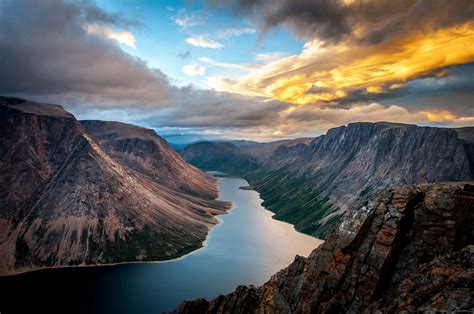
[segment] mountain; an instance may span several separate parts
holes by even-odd
[[[259,163],[256,158],[243,152],[241,148],[231,143],[225,142],[201,142],[189,145],[184,149],[178,152],[187,162],[204,170],[220,171],[232,175],[241,175],[257,169],[259,165]]]
[[[267,159],[268,159],[277,148],[282,145],[292,147],[301,144],[309,144],[314,138],[299,138],[297,139],[288,139],[265,143],[261,143],[241,140],[227,141],[198,142],[189,145],[179,152],[186,161],[202,169],[207,170],[219,171],[234,175],[238,175],[243,176],[257,169]]]
[[[264,200],[264,206],[276,213],[275,218],[290,222],[300,231],[323,238],[351,203],[364,200],[381,189],[409,184],[472,180],[474,176],[470,149],[465,140],[460,139],[456,130],[382,122],[380,123],[354,123],[329,130],[326,134],[315,139],[308,145],[298,145],[291,147],[279,146],[269,158],[256,170],[246,176],[252,186],[259,192]]]
[[[238,147],[244,147],[252,145],[260,144],[260,143],[255,141],[241,140],[222,140],[217,142],[227,142],[232,144]]]
[[[460,139],[464,140],[469,143],[474,143],[474,128],[472,127],[464,127],[462,128],[456,128],[452,130],[455,130],[457,132]]]
[[[348,210],[325,243],[313,251],[308,258],[297,256],[292,264],[275,275],[261,287],[239,286],[233,293],[222,295],[211,301],[200,299],[193,302],[183,302],[174,313],[342,313],[379,312],[384,313],[426,311],[471,311],[474,307],[474,295],[472,287],[474,280],[474,185],[466,183],[440,183],[405,187],[378,192],[378,197],[357,208]]]
[[[292,147],[301,144],[307,145],[315,138],[298,138],[296,139],[288,139],[265,143],[259,143],[251,144],[241,147],[242,152],[249,155],[254,157],[261,162],[269,158],[278,147],[281,146]]]
[[[109,132],[99,123],[87,123],[95,136],[88,133],[80,123],[60,106],[36,103],[18,98],[0,97],[0,274],[8,274],[45,267],[103,264],[141,260],[162,260],[176,257],[202,246],[209,230],[217,221],[214,216],[225,212],[229,205],[212,199],[216,194],[216,180],[188,165],[153,132],[145,129],[121,124],[105,123],[116,126]],[[176,175],[171,183],[159,175]],[[136,166],[143,160],[144,167]]]
[[[123,165],[141,173],[156,182],[176,190],[182,191],[186,193],[211,199],[217,198],[218,192],[213,178],[194,167],[191,166],[180,157],[166,141],[157,135],[155,131],[145,128],[128,124],[117,122],[90,120],[80,121],[88,134],[92,135],[95,140],[103,147],[108,154]]]

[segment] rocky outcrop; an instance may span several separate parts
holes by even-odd
[[[196,173],[196,180],[203,179],[209,190],[199,188],[192,194],[162,183],[157,179],[152,179],[144,171],[138,171],[103,148],[82,126],[73,116],[57,105],[40,104],[16,98],[1,97],[0,105],[0,274],[9,274],[44,267],[102,264],[142,260],[162,260],[177,257],[202,246],[210,227],[216,223],[215,215],[225,212],[227,204],[211,199],[216,190],[215,181],[189,165],[190,173],[184,172],[184,178],[176,177],[176,181],[185,181],[187,175]],[[177,156],[165,156],[163,160],[182,160]],[[162,150],[162,154],[177,154],[172,151]],[[146,152],[141,151],[142,155],[147,159]],[[162,166],[172,168],[172,164]]]
[[[235,292],[209,301],[203,299],[192,302],[183,302],[175,313],[329,313],[352,312],[391,312],[429,310],[441,310],[445,311],[462,310],[472,311],[474,307],[474,185],[470,183],[442,183],[440,184],[409,186],[383,192],[379,196],[360,207],[348,210],[326,241],[307,258],[298,256],[290,266],[275,275],[260,288],[239,286]]]

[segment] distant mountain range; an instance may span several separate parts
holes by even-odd
[[[18,98],[0,97],[0,274],[7,274],[45,267],[115,263],[128,261],[163,260],[180,256],[202,246],[209,230],[217,221],[214,216],[225,212],[229,204],[215,200],[218,192],[215,179],[187,163],[161,138],[152,130],[116,122],[90,121],[80,122],[58,105],[36,103]]]
[[[291,147],[300,144],[309,144],[314,138],[301,138],[299,139],[280,140],[275,142],[263,143],[237,140],[228,142],[218,141],[203,141],[191,144],[180,150],[177,151],[183,158],[192,164],[202,169],[207,170],[221,171],[229,174],[238,175],[244,175],[257,169],[264,161],[268,159],[277,148],[281,146],[286,146]]]
[[[221,143],[192,144],[179,152],[190,163],[207,170],[216,170],[245,177],[264,199],[264,206],[276,213],[275,218],[290,222],[300,231],[324,238],[330,228],[335,225],[342,213],[348,209],[349,204],[356,204],[365,200],[373,194],[382,189],[410,184],[472,180],[474,176],[474,159],[473,128],[450,129],[382,122],[378,123],[355,123],[329,130],[326,134],[313,139],[305,139],[282,142],[249,145],[244,147]]]

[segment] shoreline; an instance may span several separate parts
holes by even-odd
[[[4,274],[0,274],[0,278],[10,277],[23,275],[29,273],[48,270],[63,269],[85,268],[94,267],[110,267],[129,264],[159,264],[172,262],[180,260],[185,258],[201,250],[206,248],[209,237],[211,233],[215,228],[224,222],[220,219],[221,216],[230,214],[235,207],[235,203],[227,201],[232,205],[224,212],[215,216],[217,223],[211,226],[210,227],[203,242],[201,243],[201,247],[195,249],[185,254],[178,257],[173,258],[164,260],[159,260],[127,261],[114,263],[92,264],[70,265],[53,266],[41,267],[36,268],[27,270],[22,270],[10,273]],[[215,178],[219,181],[219,176]],[[216,200],[221,200],[219,196]]]
[[[127,261],[114,263],[94,264],[71,265],[55,266],[40,267],[32,269],[27,269],[5,274],[0,274],[0,279],[8,277],[19,276],[34,272],[61,269],[68,269],[98,267],[110,267],[131,264],[160,264],[178,261],[194,254],[206,248],[211,234],[215,229],[215,228],[223,223],[221,216],[230,215],[236,206],[233,202],[228,201],[231,205],[227,211],[221,214],[214,216],[218,222],[214,225],[210,226],[209,230],[203,242],[201,243],[201,247],[195,249],[185,254],[178,257],[164,260],[159,260]],[[295,229],[294,225],[288,222],[274,218],[275,213],[262,206],[261,206],[265,212],[269,215],[271,219],[291,226],[294,231],[311,238],[321,241],[314,249],[315,249],[325,242],[323,240],[301,232]],[[241,186],[237,189],[244,191],[254,191],[260,198],[260,193],[254,189],[250,189],[251,185],[243,186],[248,188],[241,189]],[[245,178],[232,176],[215,176],[218,181],[222,178],[237,178],[245,180],[248,185],[248,181]],[[224,201],[219,196],[216,200]],[[264,202],[263,198],[260,205]]]

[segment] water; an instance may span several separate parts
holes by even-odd
[[[287,266],[297,254],[306,256],[323,241],[294,231],[293,225],[271,219],[272,213],[260,206],[262,201],[257,192],[238,189],[248,184],[243,178],[219,178],[220,199],[230,201],[235,204],[230,213],[219,217],[221,223],[213,228],[203,248],[176,260],[159,263],[138,263],[109,266],[53,269],[42,270],[14,276],[0,278],[0,313],[18,312],[22,307],[35,308],[39,313],[45,310],[49,312],[120,313],[159,313],[174,309],[182,299],[211,298],[233,291],[238,285],[261,285],[280,269]],[[70,306],[64,307],[64,302]]]

